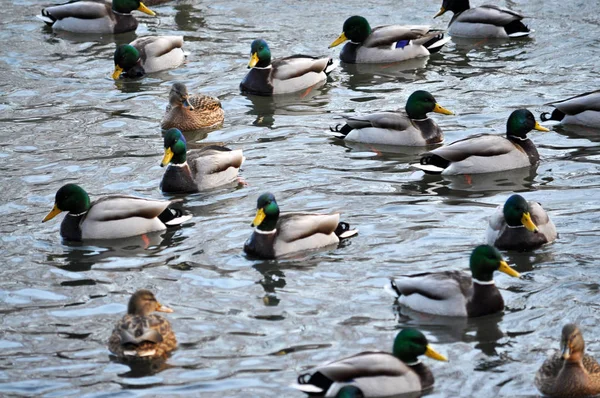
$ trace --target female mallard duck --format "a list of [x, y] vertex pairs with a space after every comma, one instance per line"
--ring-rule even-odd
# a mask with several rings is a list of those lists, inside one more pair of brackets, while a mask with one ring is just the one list
[[177, 347], [176, 337], [168, 320], [151, 313], [156, 312], [172, 313], [173, 310], [159, 303], [152, 292], [145, 290], [139, 290], [129, 299], [127, 314], [117, 322], [109, 340], [108, 346], [110, 351], [121, 359], [135, 359], [144, 358], [148, 359], [159, 358], [164, 358]]
[[498, 206], [495, 212], [489, 221], [487, 232], [487, 240], [488, 244], [493, 245], [500, 249], [509, 250], [528, 250], [537, 248], [545, 244], [553, 241], [557, 238], [557, 234], [555, 226], [539, 203], [533, 201], [527, 202], [522, 196], [515, 194], [508, 198], [503, 206]]
[[539, 154], [533, 142], [527, 137], [527, 133], [533, 129], [540, 131], [550, 131], [536, 122], [532, 113], [524, 108], [512, 112], [507, 122], [507, 128], [506, 138], [498, 135], [482, 134], [471, 136], [425, 153], [421, 156], [420, 163], [413, 166], [431, 174], [455, 175], [462, 174], [477, 174], [503, 171], [536, 165], [539, 161]]
[[514, 277], [521, 276], [505, 262], [497, 249], [488, 245], [481, 245], [474, 249], [470, 258], [470, 268], [472, 277], [461, 271], [450, 271], [418, 274], [402, 276], [391, 281], [390, 288], [398, 298], [399, 303], [413, 310], [421, 312], [444, 316], [477, 317], [502, 311], [504, 307], [504, 301], [493, 280], [493, 272], [499, 271]]
[[122, 75], [131, 78], [140, 77], [147, 73], [151, 73], [177, 67], [183, 63], [185, 59], [184, 53], [181, 47], [183, 46], [183, 36], [147, 36], [139, 38], [128, 44], [118, 46], [114, 54], [114, 59], [115, 69], [112, 75], [113, 79], [117, 80]]
[[91, 203], [87, 191], [75, 184], [66, 184], [59, 189], [56, 194], [54, 207], [46, 216], [42, 222], [50, 220], [63, 211], [69, 211], [61, 223], [61, 236], [68, 241], [80, 241], [90, 239], [119, 239], [164, 230], [169, 226], [176, 226], [190, 219], [192, 215], [183, 215], [182, 211], [171, 207], [172, 201], [153, 200], [130, 196], [120, 195], [105, 196]]
[[312, 395], [318, 394], [327, 397], [334, 397], [343, 388], [350, 385], [360, 389], [365, 396], [372, 397], [395, 396], [423, 391], [432, 388], [434, 381], [433, 375], [429, 368], [418, 359], [421, 354], [437, 360], [447, 361], [446, 357], [438, 353], [430, 346], [426, 337], [418, 329], [408, 328], [399, 332], [394, 341], [392, 353], [374, 351], [364, 352], [317, 367], [312, 373], [301, 374], [298, 378], [298, 383], [291, 386]]
[[143, 3], [138, 0], [132, 0], [94, 1], [82, 0], [80, 1], [72, 1], [68, 3], [45, 8], [37, 17], [49, 25], [55, 30], [60, 30], [85, 34], [115, 34], [132, 31], [135, 31], [138, 25], [136, 18], [130, 12], [137, 10], [152, 16], [156, 14], [146, 7]]
[[344, 22], [342, 34], [328, 47], [331, 48], [337, 46], [349, 40], [340, 53], [340, 58], [343, 62], [352, 64], [359, 63], [390, 63], [404, 61], [415, 58], [428, 56], [432, 53], [438, 52], [449, 39], [444, 37], [443, 31], [432, 31], [429, 26], [423, 25], [400, 26], [396, 25], [388, 25], [371, 28], [367, 20], [360, 16], [352, 16]]
[[570, 124], [581, 125], [591, 127], [600, 128], [600, 90], [596, 90], [566, 99], [546, 104], [551, 105], [556, 109], [550, 114], [546, 112], [541, 114], [541, 120], [546, 121], [551, 120], [558, 121], [563, 124]]
[[567, 324], [562, 328], [561, 345], [561, 351], [549, 357], [538, 371], [535, 377], [535, 384], [539, 391], [546, 396], [553, 397], [580, 397], [597, 396], [600, 392], [600, 366], [594, 358], [584, 353], [585, 345], [582, 333], [575, 324]]
[[253, 233], [244, 245], [244, 252], [263, 258], [274, 258], [298, 251], [315, 249], [339, 243], [340, 239], [348, 238], [357, 234], [358, 230], [350, 230], [349, 224], [340, 221], [340, 213], [328, 214], [304, 213], [285, 213], [280, 215], [279, 207], [272, 193], [264, 193], [257, 199], [257, 211], [256, 216], [252, 224], [255, 228]]
[[205, 147], [199, 150], [187, 151], [185, 138], [179, 129], [173, 128], [165, 132], [164, 141], [165, 154], [161, 163], [161, 168], [168, 165], [160, 185], [161, 190], [166, 193], [190, 193], [197, 192], [233, 182], [237, 178], [239, 169], [245, 159], [242, 150], [232, 150], [226, 147], [213, 145]]
[[426, 91], [419, 90], [414, 92], [408, 99], [405, 108], [406, 114], [393, 112], [377, 113], [369, 115], [350, 117], [346, 118], [346, 124], [340, 128], [336, 127], [333, 131], [341, 133], [344, 140], [372, 144], [414, 146], [423, 146], [442, 142], [444, 138], [443, 133], [437, 124], [426, 115], [429, 111], [449, 115], [453, 113], [439, 105], [431, 94]]
[[510, 38], [528, 36], [533, 31], [521, 22], [524, 17], [522, 14], [503, 8], [493, 5], [484, 5], [471, 9], [469, 0], [444, 0], [441, 8], [434, 18], [442, 15], [447, 11], [452, 11], [454, 14], [450, 22], [448, 31], [451, 36], [470, 38]]
[[266, 42], [259, 38], [251, 43], [251, 58], [248, 65], [251, 69], [240, 84], [240, 90], [244, 93], [267, 96], [275, 94], [282, 94], [291, 93], [307, 89], [325, 80], [330, 72], [337, 66], [330, 57], [319, 58], [303, 55], [296, 55], [271, 61], [271, 52]]
[[167, 105], [166, 112], [161, 123], [161, 128], [165, 130], [172, 128], [176, 128], [182, 131], [191, 131], [209, 127], [213, 127], [223, 122], [224, 118], [224, 113], [220, 102], [217, 98], [205, 95], [189, 95], [187, 88], [184, 83], [174, 83], [170, 91], [169, 100], [169, 105]]

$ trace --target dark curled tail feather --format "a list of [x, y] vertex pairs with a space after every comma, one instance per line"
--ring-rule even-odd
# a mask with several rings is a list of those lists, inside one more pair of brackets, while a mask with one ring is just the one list
[[422, 45], [428, 49], [430, 53], [438, 53], [443, 46], [436, 46], [432, 48], [429, 47], [432, 46], [439, 41], [443, 40], [444, 38], [444, 34], [445, 33], [441, 32], [440, 33], [433, 37], [429, 40], [424, 43]]
[[505, 32], [509, 35], [516, 33], [525, 32], [529, 33], [530, 29], [519, 20], [515, 20], [504, 26]]
[[392, 289], [396, 294], [399, 298], [402, 294], [401, 292], [398, 288], [393, 279], [391, 279], [390, 282], [390, 286]]
[[330, 127], [330, 131], [333, 132], [342, 134], [342, 135], [337, 137], [342, 139], [345, 137], [353, 130], [348, 124], [340, 125], [342, 124], [337, 124], [334, 128]]
[[334, 62], [333, 58], [329, 58], [328, 62], [325, 68], [324, 72], [327, 76], [335, 69]]
[[169, 207], [163, 211], [158, 217], [161, 222], [166, 225], [167, 224], [171, 221], [184, 215], [183, 211], [179, 209], [171, 207]]
[[41, 14], [42, 18], [39, 19], [42, 19], [47, 25], [51, 26], [55, 23], [57, 19], [49, 13], [46, 9], [42, 9]]
[[309, 373], [298, 375], [298, 384], [307, 384], [315, 386], [322, 389], [323, 393], [329, 390], [329, 389], [334, 382], [328, 378], [321, 373], [317, 371], [313, 375], [307, 374]]
[[337, 237], [338, 235], [338, 238], [343, 239], [349, 238], [358, 234], [358, 230], [354, 229], [354, 230], [350, 229], [350, 225], [348, 223], [344, 222], [339, 222], [337, 227], [335, 231], [334, 232]]
[[551, 114], [547, 112], [541, 113], [540, 117], [542, 121], [547, 121], [551, 120], [560, 121], [564, 118], [565, 114], [556, 108]]
[[433, 154], [427, 154], [420, 158], [420, 164], [425, 165], [431, 165], [439, 167], [444, 169], [448, 167], [450, 163], [449, 161], [437, 155]]

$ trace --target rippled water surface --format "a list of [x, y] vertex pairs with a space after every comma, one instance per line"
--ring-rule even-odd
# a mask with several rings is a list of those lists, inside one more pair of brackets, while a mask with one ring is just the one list
[[[537, 114], [548, 109], [543, 103], [598, 88], [599, 20], [595, 1], [502, 1], [498, 2], [533, 17], [526, 22], [537, 31], [530, 39], [493, 43], [486, 41], [450, 41], [440, 54], [405, 66], [340, 67], [324, 86], [306, 95], [276, 100], [240, 96], [237, 86], [247, 71], [250, 41], [261, 36], [267, 40], [275, 57], [294, 53], [339, 54], [326, 46], [337, 37], [346, 17], [361, 13], [374, 24], [431, 24], [444, 29], [451, 16], [431, 20], [441, 0], [364, 2], [185, 0], [154, 7], [160, 18], [141, 16], [137, 34], [183, 34], [189, 57], [185, 66], [128, 83], [111, 81], [114, 44], [132, 41], [136, 35], [84, 37], [53, 33], [34, 18], [43, 1], [4, 1], [0, 54], [1, 216], [0, 267], [0, 395], [65, 396], [172, 396], [177, 395], [283, 397], [303, 396], [287, 387], [298, 373], [323, 362], [365, 350], [390, 350], [397, 329], [417, 324], [450, 363], [427, 360], [437, 378], [432, 397], [536, 395], [532, 377], [551, 348], [557, 348], [560, 329], [567, 320], [581, 323], [590, 353], [600, 356], [598, 240], [599, 230], [600, 130], [565, 127], [531, 134], [543, 157], [537, 170], [468, 179], [425, 176], [409, 167], [420, 151], [342, 145], [333, 141], [328, 131], [344, 113], [399, 109], [415, 89], [426, 89], [457, 116], [434, 115], [450, 142], [477, 132], [503, 132], [510, 111], [525, 106]], [[221, 130], [187, 137], [242, 148], [247, 158], [242, 174], [248, 185], [184, 197], [184, 206], [195, 215], [182, 229], [151, 237], [148, 247], [140, 238], [99, 245], [64, 245], [59, 236], [59, 221], [39, 223], [52, 206], [55, 191], [66, 182], [80, 183], [93, 196], [121, 193], [160, 198], [162, 140], [159, 125], [172, 81], [183, 80], [191, 89], [220, 97], [227, 116]], [[520, 281], [500, 274], [496, 279], [508, 306], [503, 315], [474, 320], [446, 320], [402, 312], [381, 288], [390, 276], [428, 270], [467, 269], [470, 250], [483, 241], [488, 217], [514, 190], [542, 203], [561, 232], [558, 242], [530, 253], [504, 253], [524, 276]], [[360, 235], [340, 247], [278, 261], [251, 261], [242, 252], [259, 193], [274, 191], [282, 210], [342, 211], [345, 219], [360, 229]], [[106, 343], [115, 321], [124, 313], [129, 295], [139, 288], [149, 288], [176, 312], [169, 316], [181, 344], [169, 361], [155, 369], [135, 369], [110, 361]]]

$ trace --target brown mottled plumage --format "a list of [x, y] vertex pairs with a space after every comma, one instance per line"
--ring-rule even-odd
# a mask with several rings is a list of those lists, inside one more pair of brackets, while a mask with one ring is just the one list
[[177, 128], [182, 131], [190, 131], [210, 127], [214, 127], [222, 123], [224, 119], [224, 112], [218, 99], [214, 97], [203, 95], [189, 95], [187, 88], [183, 83], [174, 83], [170, 91], [169, 105], [167, 105], [166, 112], [161, 123], [162, 129]]
[[109, 350], [121, 359], [134, 359], [145, 358], [149, 359], [164, 358], [177, 347], [177, 340], [168, 320], [152, 313], [156, 311], [163, 312], [174, 312], [169, 308], [161, 305], [156, 299], [153, 293], [147, 290], [138, 290], [130, 299], [128, 307], [128, 313], [116, 324], [109, 340]]

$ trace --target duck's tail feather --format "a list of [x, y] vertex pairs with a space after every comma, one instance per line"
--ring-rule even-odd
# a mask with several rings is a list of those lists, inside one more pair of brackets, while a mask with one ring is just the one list
[[188, 214], [184, 214], [182, 210], [173, 207], [169, 207], [163, 211], [158, 217], [162, 223], [168, 226], [176, 226], [182, 224], [182, 223], [191, 219], [192, 215]]
[[535, 31], [529, 29], [526, 25], [521, 22], [521, 20], [515, 20], [504, 26], [504, 28], [508, 36], [512, 38], [528, 36]]
[[328, 391], [333, 383], [332, 381], [321, 373], [317, 371], [312, 375], [308, 373], [302, 374], [297, 379], [297, 384], [292, 384], [291, 387], [309, 394], [322, 394]]
[[325, 74], [328, 75], [336, 68], [339, 66], [339, 62], [338, 61], [333, 59], [334, 58], [330, 58], [324, 71]]
[[36, 15], [37, 18], [41, 20], [45, 23], [51, 26], [56, 22], [56, 18], [53, 17], [46, 9], [42, 9], [41, 14], [42, 15]]
[[554, 109], [554, 110], [551, 114], [547, 112], [543, 112], [540, 116], [541, 120], [544, 121], [548, 121], [552, 120], [557, 121], [561, 121], [565, 116], [565, 114], [559, 110], [558, 109]]
[[354, 236], [358, 234], [358, 229], [350, 229], [350, 225], [348, 223], [344, 222], [339, 222], [337, 227], [335, 231], [334, 232], [339, 239], [346, 239]]
[[450, 162], [442, 157], [430, 153], [423, 156], [420, 160], [420, 164], [412, 164], [411, 166], [415, 168], [419, 169], [429, 174], [440, 174], [445, 169], [449, 166]]
[[[418, 44], [421, 44], [428, 49], [431, 54], [439, 52], [442, 47], [452, 38], [446, 37], [443, 32], [439, 32], [439, 33], [433, 36], [428, 36], [425, 41]], [[414, 41], [417, 42], [419, 41]]]
[[339, 135], [335, 135], [336, 138], [343, 139], [354, 129], [347, 124], [341, 125], [343, 124], [338, 124], [334, 127], [329, 127], [330, 131], [334, 133], [339, 133]]
[[389, 282], [384, 285], [384, 290], [388, 293], [394, 297], [398, 298], [402, 295], [395, 282], [392, 278]]

